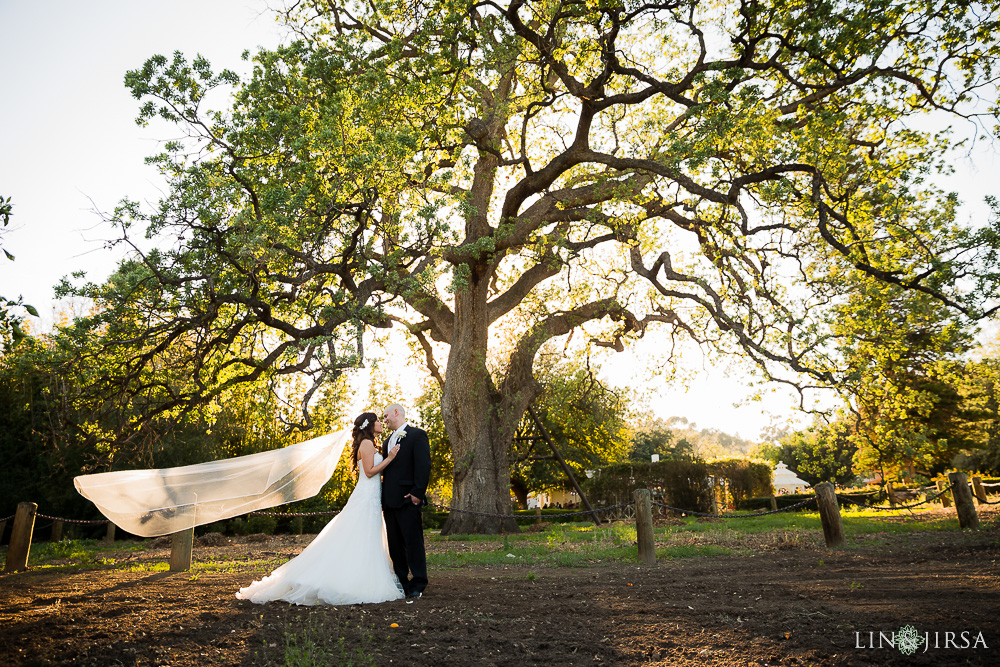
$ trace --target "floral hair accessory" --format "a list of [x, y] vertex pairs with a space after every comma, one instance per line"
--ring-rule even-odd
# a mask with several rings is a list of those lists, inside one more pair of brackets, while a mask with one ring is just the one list
[[359, 426], [359, 430], [361, 430], [365, 428], [369, 423], [369, 420], [366, 418], [363, 423]]

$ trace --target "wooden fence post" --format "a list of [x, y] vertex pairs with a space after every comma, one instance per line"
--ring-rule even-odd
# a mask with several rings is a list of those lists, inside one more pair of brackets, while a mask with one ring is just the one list
[[37, 503], [27, 502], [20, 502], [18, 506], [16, 512], [6, 559], [5, 572], [11, 572], [26, 569], [30, 548], [37, 507]]
[[979, 522], [966, 474], [961, 472], [950, 472], [949, 477], [952, 487], [952, 492], [961, 529], [962, 528], [979, 529]]
[[944, 491], [947, 483], [943, 480], [937, 480], [936, 483], [937, 492], [941, 495], [937, 496], [941, 503], [942, 508], [946, 508], [950, 507], [952, 503], [947, 493], [944, 493]]
[[542, 526], [542, 520], [541, 507], [539, 504], [535, 509], [536, 525]]
[[2, 541], [3, 536], [5, 532], [7, 521], [7, 519], [2, 519], [4, 520], [0, 520], [0, 541]]
[[64, 522], [60, 520], [54, 520], [50, 540], [52, 542], [57, 542], [61, 540], [64, 526]]
[[889, 502], [891, 507], [894, 507], [896, 503], [896, 498], [894, 489], [891, 482], [886, 482], [885, 486], [887, 494], [887, 498]]
[[769, 499], [771, 511], [773, 512], [778, 510], [777, 504], [776, 497], [772, 494]]
[[977, 500], [980, 505], [987, 503], [987, 496], [984, 488], [982, 484], [982, 480], [980, 476], [973, 476], [972, 479], [973, 492]]
[[835, 490], [832, 484], [827, 481], [814, 486], [827, 548], [840, 547], [846, 543], [843, 525]]
[[106, 543], [113, 543], [115, 539], [115, 534], [116, 526], [113, 522], [109, 521], [108, 522], [105, 538]]
[[654, 565], [656, 562], [655, 543], [653, 530], [651, 504], [651, 492], [647, 489], [637, 489], [633, 492], [635, 504], [635, 517], [637, 534], [638, 554], [639, 562], [645, 565]]
[[192, 560], [194, 529], [193, 527], [189, 529], [180, 531], [171, 535], [172, 539], [170, 562], [170, 571], [189, 571]]

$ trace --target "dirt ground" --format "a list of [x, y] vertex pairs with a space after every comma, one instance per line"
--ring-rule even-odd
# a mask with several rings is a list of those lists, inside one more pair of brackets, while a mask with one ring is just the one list
[[[510, 566], [430, 570], [430, 586], [421, 600], [370, 605], [302, 608], [276, 603], [260, 606], [234, 599], [235, 591], [255, 578], [252, 573], [170, 573], [128, 572], [116, 567], [55, 571], [42, 569], [0, 576], [0, 665], [283, 665], [288, 635], [304, 650], [313, 643], [323, 657], [319, 664], [438, 665], [916, 665], [1000, 665], [1000, 516], [984, 511], [982, 530], [887, 534], [837, 550], [796, 543], [755, 550], [752, 555], [668, 559], [651, 567], [623, 564], [570, 568]], [[196, 561], [291, 556], [310, 538], [279, 537], [234, 540], [218, 547], [195, 547]], [[908, 656], [885, 641], [907, 624], [931, 642]], [[168, 548], [121, 555], [132, 560], [167, 560]]]

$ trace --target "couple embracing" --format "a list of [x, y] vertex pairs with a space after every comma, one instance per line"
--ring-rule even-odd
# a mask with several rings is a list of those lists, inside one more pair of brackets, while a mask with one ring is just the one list
[[239, 591], [236, 597], [258, 603], [280, 600], [302, 605], [336, 605], [383, 602], [403, 598], [420, 598], [427, 584], [426, 563], [421, 516], [430, 472], [429, 440], [425, 432], [406, 423], [404, 407], [394, 404], [386, 408], [381, 418], [369, 411], [355, 418], [353, 430], [352, 463], [358, 473], [358, 481], [345, 507], [300, 554], [262, 579]]

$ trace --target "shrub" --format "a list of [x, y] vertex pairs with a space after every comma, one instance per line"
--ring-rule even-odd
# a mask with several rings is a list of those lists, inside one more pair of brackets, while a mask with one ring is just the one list
[[240, 517], [229, 519], [226, 534], [241, 536], [249, 534], [250, 532], [247, 521]]
[[424, 529], [433, 529], [438, 530], [442, 528], [449, 515], [449, 512], [443, 512], [427, 510], [425, 509], [422, 515], [422, 524]]
[[247, 528], [250, 533], [274, 534], [278, 521], [276, 517], [257, 515], [250, 515], [247, 520]]
[[633, 502], [633, 491], [642, 488], [650, 489], [654, 500], [682, 509], [706, 512], [711, 509], [711, 487], [709, 481], [709, 467], [706, 462], [699, 460], [672, 459], [651, 463], [628, 463], [616, 464], [599, 469], [585, 484], [585, 492], [595, 507], [617, 505]]
[[202, 526], [197, 527], [195, 531], [196, 536], [200, 536], [211, 533], [217, 533], [224, 534], [226, 531], [227, 525], [225, 521], [221, 521]]
[[765, 462], [736, 458], [711, 460], [708, 465], [710, 473], [718, 478], [723, 486], [728, 492], [734, 507], [739, 507], [746, 499], [756, 496], [769, 496], [773, 494], [773, 477], [771, 464]]

